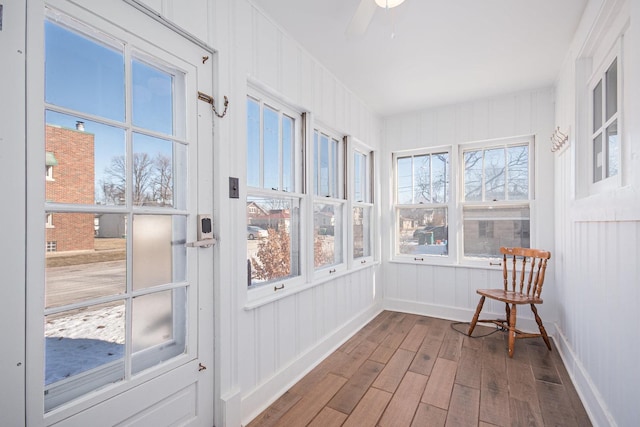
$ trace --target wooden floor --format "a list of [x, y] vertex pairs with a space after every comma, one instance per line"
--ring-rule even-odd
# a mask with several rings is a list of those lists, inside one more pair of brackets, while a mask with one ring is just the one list
[[471, 338], [456, 331], [466, 331], [468, 325], [428, 317], [385, 311], [379, 315], [290, 389], [250, 423], [249, 427], [272, 426], [479, 426], [587, 426], [591, 424], [556, 350], [549, 352], [541, 338], [517, 340], [513, 359], [507, 356], [506, 333], [491, 327], [477, 327], [473, 335], [491, 334], [484, 337]]

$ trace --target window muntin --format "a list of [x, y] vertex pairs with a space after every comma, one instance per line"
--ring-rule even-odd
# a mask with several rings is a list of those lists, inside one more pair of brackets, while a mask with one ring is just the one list
[[597, 75], [591, 88], [592, 127], [591, 141], [592, 161], [592, 182], [596, 183], [618, 175], [620, 160], [620, 144], [618, 131], [619, 113], [619, 106], [618, 93], [619, 89], [618, 60], [615, 56], [604, 73]]
[[532, 196], [531, 181], [532, 159], [531, 154], [533, 143], [532, 137], [524, 140], [520, 138], [506, 141], [502, 143], [491, 143], [471, 146], [461, 151], [462, 175], [462, 228], [463, 232], [462, 247], [462, 254], [465, 259], [495, 257], [501, 246], [530, 246], [530, 208], [529, 201]]
[[449, 252], [448, 244], [449, 238], [449, 210], [448, 203], [450, 199], [450, 155], [448, 151], [434, 151], [432, 152], [423, 152], [411, 155], [398, 154], [394, 156], [395, 161], [396, 185], [395, 197], [396, 201], [395, 210], [396, 229], [395, 236], [395, 254], [402, 256], [428, 255], [433, 256], [446, 256]]

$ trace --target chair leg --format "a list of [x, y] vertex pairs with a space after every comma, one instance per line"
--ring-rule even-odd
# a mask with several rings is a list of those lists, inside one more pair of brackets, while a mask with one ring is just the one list
[[468, 332], [468, 336], [472, 336], [471, 335], [476, 325], [485, 300], [485, 296], [481, 296], [471, 323]]
[[549, 338], [548, 337], [547, 333], [544, 327], [541, 319], [538, 314], [537, 310], [534, 304], [530, 304], [533, 313], [543, 339], [549, 351], [551, 351], [552, 350]]
[[510, 309], [509, 326], [508, 350], [509, 357], [513, 357], [514, 350], [515, 346], [516, 334], [516, 315], [517, 313], [516, 304], [512, 304], [511, 311]]
[[507, 328], [509, 326], [510, 318], [510, 307], [508, 303], [505, 303], [505, 309], [506, 315], [505, 320], [507, 324]]

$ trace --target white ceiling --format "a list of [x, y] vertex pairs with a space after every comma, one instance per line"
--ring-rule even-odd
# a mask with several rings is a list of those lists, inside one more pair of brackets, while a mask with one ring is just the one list
[[359, 37], [347, 36], [346, 30], [360, 0], [251, 0], [381, 116], [391, 115], [413, 110], [461, 102], [506, 93], [553, 85], [587, 1], [583, 0], [407, 0], [397, 8], [386, 10], [378, 7], [366, 32]]

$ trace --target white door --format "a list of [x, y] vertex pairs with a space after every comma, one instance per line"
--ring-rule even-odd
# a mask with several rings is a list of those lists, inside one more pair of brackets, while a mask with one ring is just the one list
[[44, 119], [40, 133], [42, 143], [28, 164], [29, 209], [27, 276], [27, 421], [29, 425], [213, 425], [213, 328], [212, 251], [210, 247], [187, 247], [186, 243], [197, 239], [197, 213], [212, 213], [212, 114], [208, 104], [197, 100], [198, 91], [211, 93], [212, 85], [212, 53], [124, 2], [82, 1], [82, 7], [65, 0], [50, 1], [41, 15], [31, 16], [27, 25], [38, 26], [42, 36], [43, 77]]

